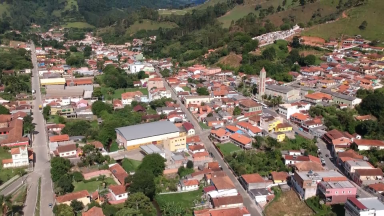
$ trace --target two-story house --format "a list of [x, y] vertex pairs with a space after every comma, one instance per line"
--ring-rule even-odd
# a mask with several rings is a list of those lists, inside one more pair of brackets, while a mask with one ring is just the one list
[[30, 159], [28, 154], [28, 150], [26, 146], [19, 146], [21, 147], [13, 148], [11, 150], [12, 159], [5, 159], [2, 161], [4, 169], [5, 168], [26, 166], [30, 165], [29, 164]]
[[242, 115], [246, 116], [246, 117], [254, 115], [258, 115], [261, 114], [262, 110], [262, 105], [256, 102], [251, 99], [244, 99], [239, 102], [239, 106], [241, 110], [242, 108]]
[[357, 188], [349, 181], [346, 178], [345, 180], [331, 181], [323, 181], [318, 184], [318, 189], [320, 193], [320, 197], [325, 200], [326, 205], [327, 204], [344, 204], [350, 196], [351, 197], [356, 197], [357, 192]]
[[222, 143], [225, 142], [226, 142], [230, 139], [229, 138], [232, 134], [224, 129], [222, 128], [220, 128], [216, 130], [211, 130], [211, 134], [210, 132], [211, 137]]
[[139, 98], [143, 96], [143, 93], [140, 91], [136, 91], [134, 92], [126, 92], [121, 94], [121, 97], [123, 105], [130, 105], [134, 99]]

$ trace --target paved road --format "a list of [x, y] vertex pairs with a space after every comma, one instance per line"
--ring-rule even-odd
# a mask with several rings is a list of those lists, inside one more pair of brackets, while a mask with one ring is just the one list
[[[197, 121], [182, 103], [175, 93], [164, 79], [163, 79], [166, 89], [171, 91], [172, 94], [172, 98], [180, 104], [181, 110], [185, 113], [187, 117], [194, 126], [196, 135], [199, 135], [201, 140], [205, 145], [209, 152], [213, 154], [214, 158], [221, 166], [223, 170], [231, 180], [234, 184], [238, 192], [242, 195], [244, 204], [252, 216], [261, 216], [262, 214], [261, 210], [256, 206], [255, 201], [252, 200], [248, 194], [241, 185], [236, 177], [232, 172], [219, 154], [215, 147], [213, 146], [214, 144], [210, 141], [208, 137], [210, 133], [210, 130], [202, 130], [198, 122]], [[161, 76], [158, 70], [155, 71]]]
[[28, 175], [25, 175], [19, 178], [15, 181], [13, 182], [5, 188], [0, 192], [0, 195], [4, 195], [6, 196], [12, 193], [18, 189], [24, 182], [27, 179]]
[[[42, 114], [39, 110], [39, 106], [42, 102], [41, 94], [40, 90], [39, 77], [37, 69], [37, 62], [34, 44], [31, 44], [32, 61], [34, 68], [32, 72], [33, 73], [32, 82], [32, 87], [36, 92], [35, 94], [36, 98], [33, 102], [33, 116], [35, 125], [35, 133], [34, 140], [32, 146], [35, 153], [35, 168], [33, 172], [28, 176], [27, 181], [29, 185], [29, 189], [26, 200], [24, 210], [25, 215], [34, 215], [36, 205], [40, 205], [40, 216], [49, 216], [53, 215], [52, 210], [49, 206], [49, 203], [54, 203], [54, 194], [52, 188], [52, 184], [50, 172], [50, 161], [49, 152], [47, 144], [47, 139], [45, 127], [45, 122]], [[41, 194], [40, 203], [37, 203], [38, 183], [40, 176], [41, 178]]]

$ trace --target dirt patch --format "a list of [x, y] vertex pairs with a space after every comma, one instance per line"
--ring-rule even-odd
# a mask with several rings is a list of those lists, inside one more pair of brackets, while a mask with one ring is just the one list
[[299, 51], [299, 54], [302, 55], [306, 56], [309, 55], [313, 55], [318, 56], [323, 55], [323, 52], [315, 50], [302, 50], [304, 51]]
[[302, 36], [301, 35], [301, 39], [302, 41], [300, 42], [306, 45], [323, 45], [325, 42], [326, 41], [322, 38], [318, 37]]
[[301, 201], [296, 193], [292, 190], [291, 191], [285, 192], [281, 195], [279, 199], [274, 201], [266, 207], [265, 214], [267, 216], [309, 216], [314, 215], [314, 212], [304, 203], [306, 202]]
[[242, 58], [240, 55], [237, 55], [233, 53], [228, 54], [230, 55], [224, 57], [220, 59], [218, 63], [225, 65], [229, 65], [229, 66], [237, 68], [238, 67], [240, 67]]
[[343, 11], [342, 16], [342, 18], [348, 18], [348, 16], [345, 11]]

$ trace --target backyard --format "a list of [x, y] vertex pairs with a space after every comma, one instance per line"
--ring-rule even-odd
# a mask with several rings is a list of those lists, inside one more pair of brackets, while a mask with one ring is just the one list
[[204, 123], [203, 122], [199, 122], [199, 124], [202, 128], [203, 129], [209, 129], [211, 128]]
[[134, 160], [132, 159], [124, 158], [124, 160], [122, 162], [122, 166], [126, 172], [134, 172], [141, 163], [141, 161]]
[[232, 143], [226, 143], [224, 144], [218, 144], [217, 146], [224, 155], [229, 155], [233, 153], [234, 152], [239, 151], [242, 149], [236, 145]]
[[[2, 184], [4, 183], [16, 175], [20, 175], [24, 172], [23, 168], [13, 168], [15, 169], [10, 168], [6, 168], [6, 169], [1, 167], [0, 170], [0, 184]], [[1, 162], [3, 159], [11, 159], [12, 157], [9, 151], [1, 147], [0, 150], [0, 158]]]
[[[102, 184], [103, 182], [100, 178], [98, 181], [96, 177], [95, 179], [80, 181], [82, 182], [75, 182], [73, 183], [74, 187], [74, 192], [83, 190], [87, 190], [89, 192], [94, 192], [104, 186]], [[110, 185], [116, 185], [116, 183], [113, 178], [105, 178], [105, 182], [107, 187]]]
[[159, 195], [156, 195], [155, 199], [159, 205], [160, 207], [165, 205], [167, 203], [173, 203], [176, 205], [180, 205], [180, 207], [190, 210], [194, 205], [194, 203], [200, 203], [201, 201], [202, 192], [199, 188], [199, 190], [189, 192], [179, 193], [175, 193]]
[[185, 87], [182, 87], [184, 91], [186, 91], [190, 92], [191, 90], [191, 88], [187, 86], [183, 86]]
[[121, 94], [127, 92], [132, 92], [139, 91], [143, 93], [144, 95], [148, 95], [148, 89], [146, 88], [132, 88], [118, 89], [114, 90], [114, 91], [113, 95], [109, 95], [107, 92], [107, 88], [103, 87], [101, 89], [102, 94], [106, 97], [104, 98], [108, 100], [113, 99], [121, 99]]
[[314, 212], [305, 204], [306, 203], [301, 201], [295, 191], [291, 190], [292, 191], [285, 192], [280, 195], [280, 197], [277, 196], [275, 200], [268, 204], [264, 211], [266, 216], [289, 216], [298, 215], [305, 216], [314, 215]]

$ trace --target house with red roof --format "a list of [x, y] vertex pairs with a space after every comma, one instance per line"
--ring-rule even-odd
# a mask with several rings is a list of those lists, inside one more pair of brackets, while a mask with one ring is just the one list
[[189, 122], [184, 122], [182, 125], [182, 126], [187, 133], [187, 136], [194, 136], [195, 134], [195, 130], [193, 124], [192, 124]]
[[179, 191], [191, 191], [198, 190], [199, 188], [199, 181], [195, 179], [189, 179], [191, 180], [185, 179], [183, 179], [179, 181], [178, 188]]

